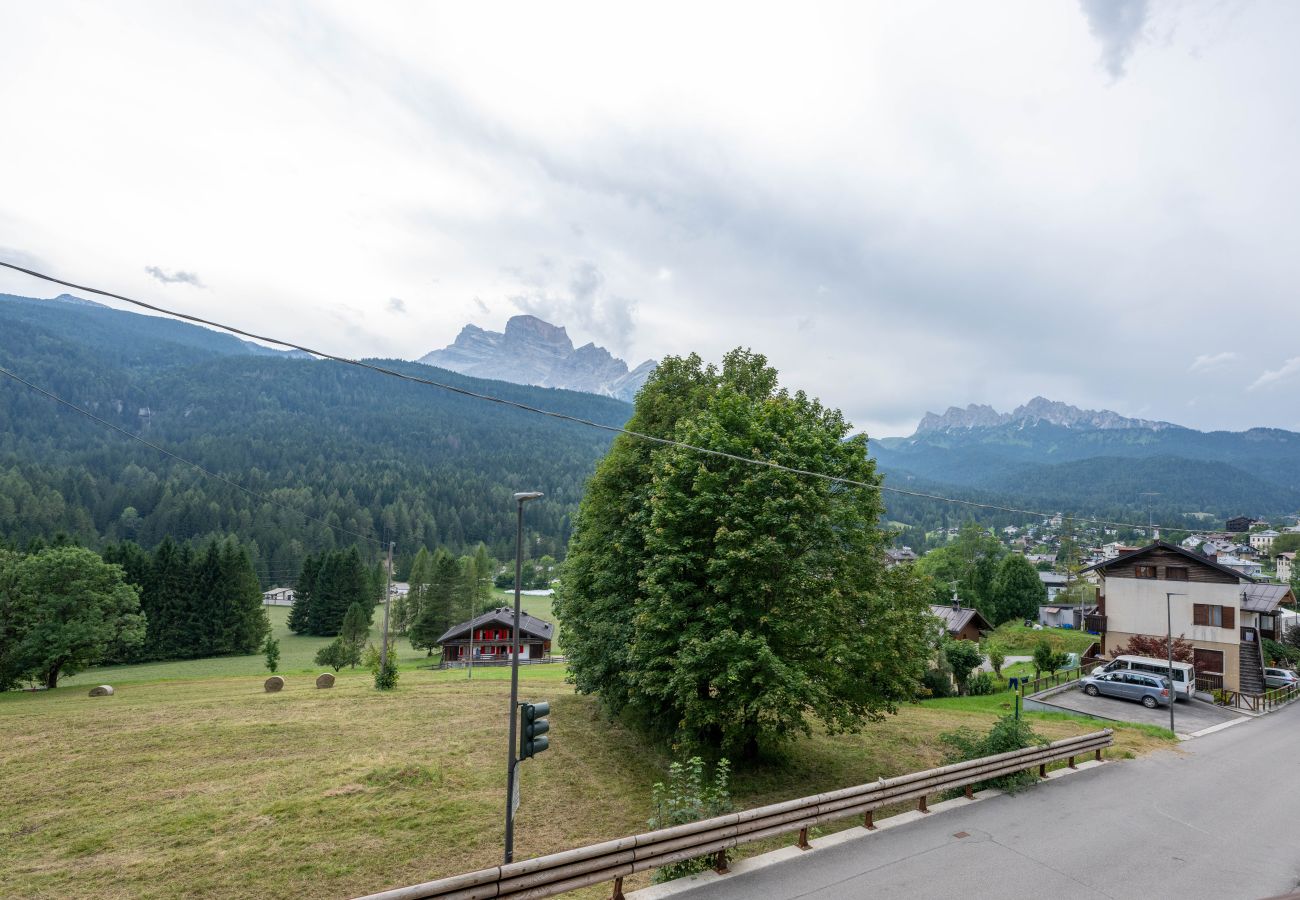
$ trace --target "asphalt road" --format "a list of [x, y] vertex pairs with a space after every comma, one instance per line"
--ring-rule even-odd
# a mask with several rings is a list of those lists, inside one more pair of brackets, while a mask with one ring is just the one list
[[[1044, 698], [1039, 703], [1066, 711], [1080, 712], [1107, 719], [1156, 725], [1165, 728], [1169, 726], [1169, 707], [1148, 709], [1140, 703], [1125, 699], [1104, 696], [1090, 697], [1077, 688], [1073, 688]], [[1189, 734], [1239, 718], [1238, 714], [1196, 699], [1177, 701], [1175, 707], [1175, 728], [1178, 734]]]
[[1101, 766], [1010, 796], [1001, 796], [804, 855], [675, 894], [681, 900], [840, 900], [890, 898], [1071, 900], [1075, 898], [1263, 898], [1298, 890], [1300, 879], [1300, 706], [1181, 744], [1179, 750]]

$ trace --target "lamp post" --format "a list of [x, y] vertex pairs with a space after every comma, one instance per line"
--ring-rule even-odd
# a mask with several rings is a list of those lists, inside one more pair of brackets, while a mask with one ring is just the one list
[[520, 624], [523, 524], [523, 508], [525, 503], [545, 496], [542, 492], [517, 492], [513, 496], [517, 504], [516, 568], [511, 653], [511, 682], [509, 716], [508, 766], [504, 862], [508, 864], [513, 860], [514, 801], [517, 773], [517, 727], [519, 630]]
[[386, 583], [384, 601], [383, 627], [381, 645], [381, 671], [385, 671], [387, 667], [389, 636], [389, 616], [392, 588], [393, 554], [395, 543], [390, 541], [388, 548], [386, 570]]
[[1186, 596], [1184, 593], [1166, 592], [1167, 604], [1167, 629], [1168, 678], [1170, 689], [1170, 701], [1169, 705], [1170, 717], [1170, 731], [1175, 732], [1174, 705], [1176, 701], [1176, 690], [1173, 677], [1172, 628], [1172, 617], [1171, 612], [1172, 596]]

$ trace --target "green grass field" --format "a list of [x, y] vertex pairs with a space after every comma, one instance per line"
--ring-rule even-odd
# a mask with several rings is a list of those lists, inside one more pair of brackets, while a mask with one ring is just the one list
[[[89, 698], [83, 684], [49, 692], [0, 694], [0, 847], [0, 897], [345, 897], [498, 863], [502, 833], [509, 669], [481, 668], [468, 681], [464, 670], [403, 669], [397, 691], [377, 693], [367, 672], [345, 670], [332, 691], [313, 688], [314, 667], [289, 672], [283, 693], [264, 694], [260, 667], [240, 676], [211, 674], [231, 660], [185, 662], [177, 676], [151, 666], [142, 680], [90, 677], [117, 683], [115, 697]], [[665, 776], [666, 754], [603, 713], [593, 698], [574, 695], [559, 664], [521, 669], [522, 697], [552, 700], [551, 750], [523, 766], [518, 859], [641, 831], [650, 815], [650, 787]], [[944, 756], [938, 734], [959, 727], [986, 729], [1004, 710], [1005, 695], [913, 704], [854, 735], [815, 734], [734, 773], [733, 797], [742, 809], [941, 764]], [[1115, 756], [1172, 746], [1158, 730], [1118, 727]], [[1078, 718], [1033, 716], [1035, 727], [1049, 738], [1092, 731], [1098, 724]], [[608, 897], [604, 886], [579, 893], [580, 898]]]
[[[130, 682], [258, 675], [269, 676], [263, 656], [259, 654], [94, 668], [60, 680], [60, 685], [75, 686], [104, 683], [116, 685]], [[281, 655], [278, 673], [286, 676], [297, 673], [329, 671], [314, 664], [314, 655], [332, 638], [297, 635], [287, 629], [288, 607], [267, 607], [273, 635], [280, 643]], [[400, 669], [412, 669], [438, 662], [437, 650], [431, 659], [425, 651], [413, 649], [405, 637], [394, 637], [390, 646], [396, 649]], [[521, 610], [544, 620], [554, 622], [550, 598], [523, 596], [521, 600]], [[382, 622], [382, 606], [375, 611], [370, 640], [377, 645], [380, 641]], [[513, 606], [513, 592], [496, 592], [502, 605]], [[552, 652], [561, 652], [557, 626]]]
[[990, 634], [988, 640], [1001, 646], [1007, 655], [1031, 655], [1040, 640], [1047, 640], [1054, 650], [1083, 654], [1099, 638], [1095, 636], [1078, 630], [1057, 628], [1045, 628], [1037, 630], [1020, 624], [1004, 623]]

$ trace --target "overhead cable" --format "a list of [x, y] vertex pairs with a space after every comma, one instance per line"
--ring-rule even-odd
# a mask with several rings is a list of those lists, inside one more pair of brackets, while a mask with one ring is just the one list
[[[915, 491], [787, 466], [764, 459], [747, 457], [602, 423], [398, 371], [387, 367], [314, 349], [298, 343], [255, 333], [233, 326], [167, 308], [90, 286], [77, 284], [28, 268], [0, 260], [0, 266], [55, 284], [121, 301], [151, 311], [246, 338], [299, 351], [324, 359], [503, 406], [657, 444], [676, 447], [694, 452], [860, 488], [982, 509], [1046, 519], [1051, 519], [1055, 514]], [[1104, 526], [1129, 528], [1145, 531], [1155, 528], [1167, 530], [1186, 530], [1186, 526], [1153, 526], [1149, 524], [1119, 522], [1074, 515], [1073, 520]]]

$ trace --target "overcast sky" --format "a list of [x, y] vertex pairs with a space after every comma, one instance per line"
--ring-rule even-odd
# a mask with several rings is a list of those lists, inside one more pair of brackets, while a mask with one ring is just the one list
[[[910, 433], [923, 412], [979, 401], [1006, 410], [1036, 395], [1209, 429], [1300, 424], [1300, 3], [994, 2], [799, 4], [556, 4], [41, 2], [0, 9], [0, 258], [346, 354], [413, 358], [450, 342], [467, 321], [498, 331], [510, 315], [531, 311], [629, 360], [696, 351], [711, 359], [740, 344], [767, 354], [789, 384], [820, 396], [874, 436]], [[58, 290], [6, 272], [0, 291], [49, 297]]]

